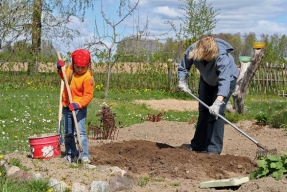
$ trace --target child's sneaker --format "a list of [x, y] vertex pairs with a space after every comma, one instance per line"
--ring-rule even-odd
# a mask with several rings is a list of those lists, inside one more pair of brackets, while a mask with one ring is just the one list
[[81, 163], [86, 164], [90, 164], [91, 162], [88, 157], [82, 157], [81, 159]]
[[65, 157], [64, 155], [64, 159], [67, 163], [71, 163], [76, 162], [76, 157], [72, 158], [70, 155], [66, 155]]

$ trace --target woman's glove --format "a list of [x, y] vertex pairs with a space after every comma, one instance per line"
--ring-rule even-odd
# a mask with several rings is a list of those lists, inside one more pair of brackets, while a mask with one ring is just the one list
[[213, 104], [213, 105], [209, 107], [209, 110], [210, 114], [214, 115], [216, 117], [216, 121], [218, 118], [219, 110], [221, 105], [225, 103], [224, 102], [217, 99], [216, 99]]
[[188, 93], [189, 92], [190, 94], [191, 90], [188, 88], [187, 81], [187, 80], [183, 78], [182, 78], [178, 80], [180, 81], [179, 82], [178, 87], [180, 90]]
[[57, 63], [57, 68], [60, 69], [62, 68], [60, 67], [63, 67], [65, 65], [63, 60], [58, 60]]
[[69, 106], [69, 110], [71, 111], [78, 110], [82, 108], [80, 104], [76, 103], [70, 103]]

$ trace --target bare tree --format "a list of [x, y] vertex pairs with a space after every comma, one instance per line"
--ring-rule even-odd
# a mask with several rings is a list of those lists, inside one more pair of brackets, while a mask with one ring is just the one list
[[38, 71], [37, 70], [36, 65], [37, 61], [37, 57], [41, 49], [41, 37], [42, 29], [41, 31], [42, 25], [41, 19], [42, 13], [42, 9], [44, 1], [45, 0], [34, 0], [33, 5], [32, 24], [32, 48], [31, 52], [33, 56], [34, 55], [37, 56], [32, 58], [35, 58], [31, 61], [30, 62], [28, 66], [28, 74], [33, 74]]
[[[25, 34], [30, 33], [27, 29], [25, 24], [29, 21], [29, 15], [31, 15], [31, 11], [30, 7], [27, 6], [27, 1], [17, 1], [1, 0], [0, 13], [0, 37], [2, 45], [3, 51], [4, 52], [14, 51], [9, 48], [12, 48], [12, 44], [20, 39], [25, 39]], [[5, 57], [7, 59], [12, 58], [12, 54], [9, 55], [11, 56]], [[1, 64], [2, 65], [5, 61], [4, 59]]]
[[248, 92], [248, 89], [249, 85], [253, 78], [264, 56], [266, 48], [263, 49], [255, 50], [255, 53], [253, 58], [251, 62], [247, 65], [245, 70], [241, 70], [239, 75], [243, 77], [237, 80], [237, 86], [235, 91], [232, 96], [233, 96], [234, 102], [235, 111], [240, 114], [244, 114], [245, 113], [245, 109], [244, 100]]
[[139, 3], [139, 0], [136, 1], [133, 5], [127, 0], [120, 0], [120, 3], [118, 11], [118, 20], [116, 21], [111, 19], [106, 16], [103, 6], [102, 4], [101, 9], [101, 14], [104, 21], [105, 26], [112, 31], [109, 34], [108, 30], [101, 33], [99, 29], [98, 30], [98, 26], [97, 22], [95, 26], [96, 27], [95, 32], [96, 33], [94, 38], [91, 43], [90, 41], [88, 44], [88, 48], [89, 47], [91, 51], [95, 51], [97, 56], [101, 57], [103, 59], [107, 66], [107, 77], [106, 82], [105, 93], [104, 98], [107, 99], [108, 98], [109, 88], [111, 76], [111, 70], [113, 66], [117, 61], [120, 56], [121, 55], [112, 55], [115, 51], [117, 44], [119, 44], [121, 40], [121, 37], [117, 27], [122, 24], [125, 19], [132, 15], [132, 14], [136, 9]]
[[2, 39], [3, 44], [12, 44], [17, 41], [24, 39], [27, 43], [31, 43], [33, 48], [29, 51], [33, 59], [29, 61], [28, 69], [28, 73], [32, 75], [37, 72], [37, 57], [41, 50], [41, 45], [42, 39], [47, 40], [54, 39], [61, 43], [67, 43], [79, 33], [78, 29], [74, 29], [68, 26], [75, 17], [81, 20], [79, 21], [84, 21], [85, 12], [87, 8], [93, 8], [93, 0], [70, 0], [66, 1], [58, 0], [17, 0], [13, 1], [7, 0], [2, 0], [0, 14], [0, 39]]

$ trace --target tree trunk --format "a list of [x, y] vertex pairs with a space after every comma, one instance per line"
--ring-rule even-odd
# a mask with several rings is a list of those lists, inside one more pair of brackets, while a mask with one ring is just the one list
[[38, 72], [37, 65], [38, 60], [37, 62], [38, 53], [40, 53], [41, 49], [41, 26], [42, 28], [41, 20], [42, 12], [43, 0], [34, 0], [33, 20], [32, 27], [32, 47], [31, 54], [32, 54], [34, 59], [33, 60], [29, 62], [28, 67], [28, 71], [27, 71], [29, 75], [33, 75]]
[[105, 100], [108, 98], [109, 88], [110, 81], [111, 71], [112, 66], [109, 61], [108, 65], [107, 78], [105, 90], [104, 99]]
[[245, 108], [244, 101], [245, 97], [247, 94], [249, 85], [255, 74], [255, 73], [259, 67], [260, 64], [265, 53], [265, 47], [264, 49], [256, 50], [253, 58], [249, 66], [243, 66], [242, 71], [240, 71], [240, 74], [238, 78], [236, 88], [234, 94], [232, 95], [234, 100], [234, 107], [236, 112], [240, 114], [244, 114], [245, 112]]

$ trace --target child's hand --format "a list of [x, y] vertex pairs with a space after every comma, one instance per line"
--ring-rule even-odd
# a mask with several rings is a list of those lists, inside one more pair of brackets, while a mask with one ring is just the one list
[[65, 65], [63, 60], [58, 60], [57, 63], [57, 68], [60, 69], [62, 68], [60, 67], [63, 67]]
[[69, 106], [69, 110], [71, 111], [78, 110], [82, 108], [80, 104], [76, 103], [70, 103]]

